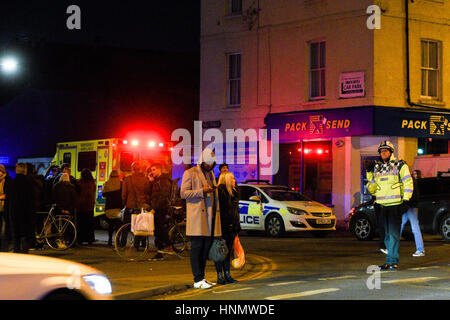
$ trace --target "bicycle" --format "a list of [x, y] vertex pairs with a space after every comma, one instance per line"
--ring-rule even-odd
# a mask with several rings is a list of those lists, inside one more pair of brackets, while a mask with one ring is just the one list
[[[179, 258], [181, 253], [190, 250], [190, 242], [186, 234], [186, 217], [185, 202], [180, 199], [178, 185], [179, 178], [172, 181], [171, 193], [169, 198], [168, 225], [169, 245], [175, 253], [160, 250], [159, 252], [167, 254], [176, 254]], [[131, 231], [131, 223], [127, 222], [120, 227], [117, 231], [114, 240], [115, 251], [119, 256], [128, 261], [137, 261], [147, 259], [147, 253], [159, 251], [155, 247], [151, 246], [151, 236], [135, 236]]]
[[[147, 255], [151, 252], [159, 252], [152, 244], [152, 239], [153, 235], [137, 236], [131, 232], [131, 223], [129, 222], [124, 224], [117, 230], [114, 241], [115, 252], [122, 258], [128, 261], [133, 261], [148, 260]], [[169, 210], [169, 233], [169, 244], [174, 252], [160, 251], [161, 253], [178, 255], [187, 250], [189, 250], [189, 241], [186, 235], [186, 224], [184, 216], [180, 211], [183, 207], [177, 207], [171, 206]]]
[[169, 241], [170, 245], [175, 252], [180, 254], [185, 251], [190, 250], [190, 242], [188, 236], [186, 236], [186, 214], [185, 210], [183, 206], [170, 206], [169, 213]]
[[68, 218], [62, 215], [55, 215], [54, 212], [57, 206], [53, 204], [44, 221], [44, 223], [40, 233], [35, 235], [37, 243], [38, 244], [43, 246], [44, 240], [50, 248], [56, 250], [61, 251], [66, 250], [74, 245], [76, 239], [77, 233], [76, 228], [73, 222]]

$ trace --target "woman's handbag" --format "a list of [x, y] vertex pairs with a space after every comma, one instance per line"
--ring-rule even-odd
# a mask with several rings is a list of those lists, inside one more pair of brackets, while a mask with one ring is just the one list
[[214, 262], [221, 262], [225, 260], [228, 254], [228, 248], [224, 239], [219, 237], [215, 237], [211, 245], [208, 256], [208, 259]]
[[221, 237], [214, 237], [215, 223], [217, 212], [217, 210], [212, 220], [212, 230], [211, 235], [212, 241], [211, 246], [209, 250], [208, 257], [208, 259], [216, 263], [217, 262], [221, 262], [225, 260], [227, 256], [229, 251], [225, 240]]

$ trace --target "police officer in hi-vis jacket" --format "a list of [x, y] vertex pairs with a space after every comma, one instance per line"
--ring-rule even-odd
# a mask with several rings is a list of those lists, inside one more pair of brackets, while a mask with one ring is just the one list
[[380, 270], [397, 270], [399, 262], [400, 229], [401, 227], [402, 215], [409, 207], [408, 202], [412, 196], [413, 192], [413, 181], [408, 167], [405, 161], [394, 159], [394, 145], [389, 141], [383, 141], [378, 148], [380, 159], [373, 168], [368, 169], [366, 174], [368, 181], [367, 186], [370, 193], [376, 197], [375, 201], [380, 207], [381, 212], [384, 213], [385, 239], [386, 248], [388, 252], [386, 259], [386, 263], [380, 266]]

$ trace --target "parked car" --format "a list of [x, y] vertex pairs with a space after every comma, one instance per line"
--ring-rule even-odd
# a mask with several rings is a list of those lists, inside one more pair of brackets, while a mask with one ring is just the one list
[[[418, 212], [419, 224], [423, 233], [430, 234], [440, 234], [445, 242], [450, 242], [450, 177], [447, 175], [442, 175], [438, 177], [428, 178], [423, 178], [418, 180], [418, 189], [419, 193], [418, 202]], [[358, 240], [372, 240], [376, 235], [376, 217], [374, 209], [373, 202], [369, 201], [354, 208], [349, 212], [349, 228]], [[407, 238], [413, 238], [409, 222], [405, 225], [403, 237]]]
[[0, 253], [0, 300], [111, 300], [111, 285], [107, 277], [100, 271], [85, 265], [61, 259], [40, 256], [29, 254], [5, 253]]
[[288, 187], [284, 186], [259, 183], [253, 184], [245, 183], [239, 185], [240, 196], [239, 207], [241, 229], [249, 231], [264, 231], [270, 236], [274, 237], [281, 236], [284, 232], [312, 231], [313, 235], [317, 237], [324, 237], [330, 232], [335, 230], [336, 222], [336, 217], [331, 208], [314, 201], [299, 193], [292, 190]]

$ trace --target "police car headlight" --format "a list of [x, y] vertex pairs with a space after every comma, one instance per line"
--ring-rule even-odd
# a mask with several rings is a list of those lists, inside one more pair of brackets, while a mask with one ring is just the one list
[[108, 295], [112, 293], [112, 289], [111, 284], [107, 277], [106, 276], [94, 274], [95, 275], [87, 275], [83, 277], [83, 278], [90, 287], [94, 290], [100, 294], [104, 295]]
[[295, 208], [289, 207], [287, 207], [287, 209], [291, 214], [298, 215], [303, 215], [307, 214], [307, 212], [303, 210]]

